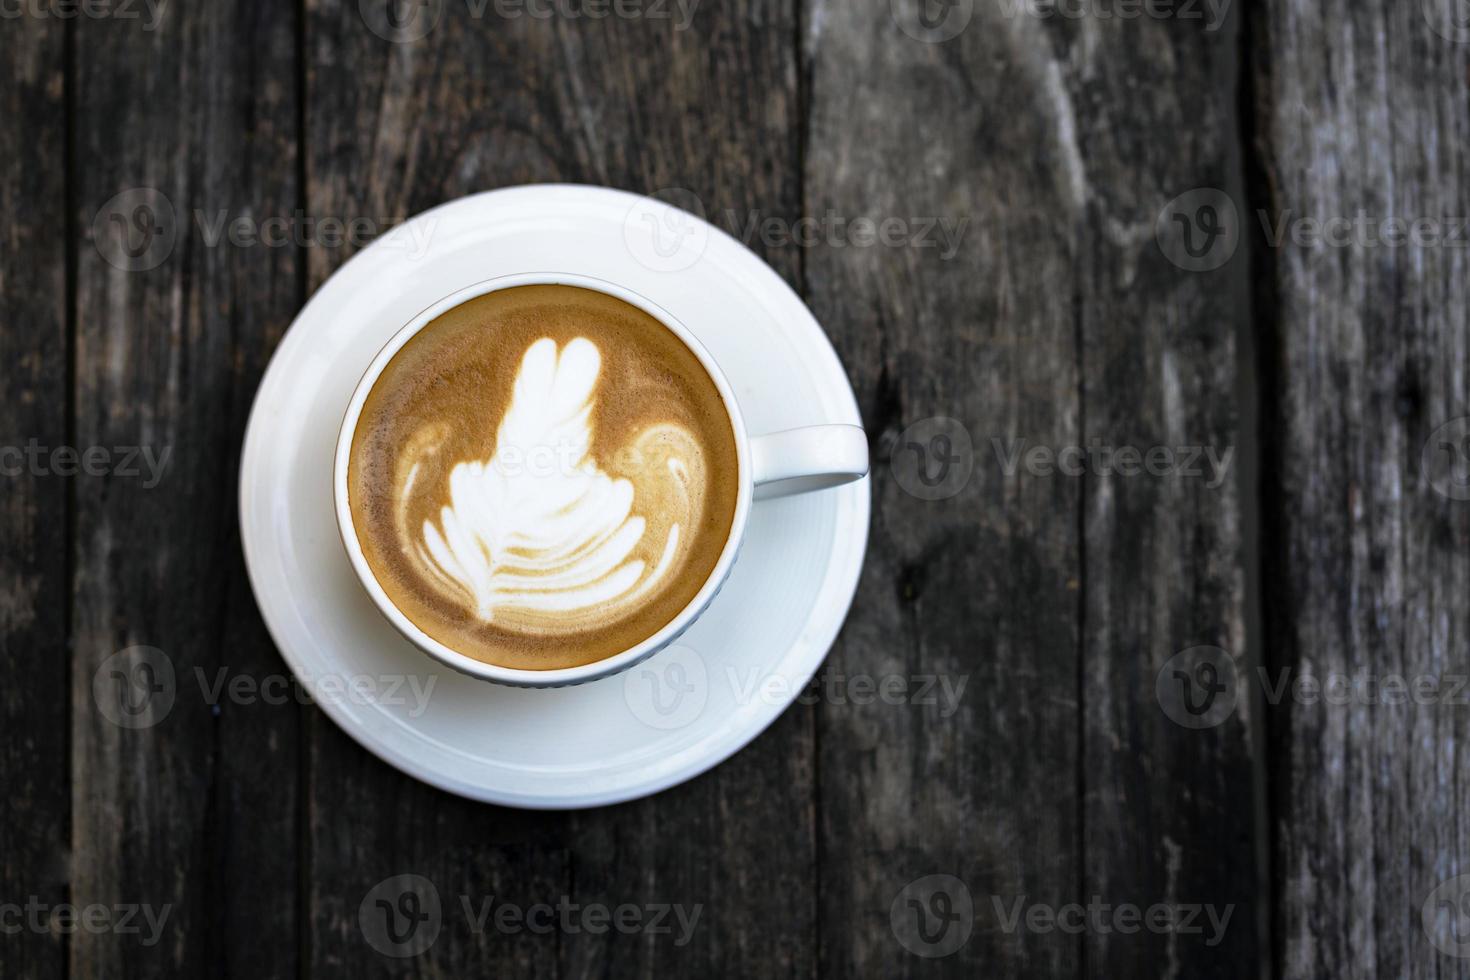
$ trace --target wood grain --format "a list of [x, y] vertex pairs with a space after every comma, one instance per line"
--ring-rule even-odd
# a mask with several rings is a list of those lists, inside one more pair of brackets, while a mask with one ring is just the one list
[[[1226, 643], [1245, 656], [1236, 483], [1208, 489], [1197, 479], [1008, 472], [1003, 453], [1035, 447], [1234, 445], [1234, 333], [1244, 318], [1244, 263], [1207, 278], [1169, 265], [1154, 242], [1154, 221], [1166, 201], [1189, 188], [1239, 182], [1232, 104], [1233, 31], [1211, 37], [1180, 23], [1045, 19], [976, 5], [969, 25], [948, 40], [916, 40], [899, 4], [813, 4], [807, 38], [813, 69], [808, 195], [813, 213], [970, 220], [970, 234], [951, 262], [922, 248], [814, 250], [808, 265], [812, 299], [854, 375], [877, 456], [876, 515], [864, 586], [833, 664], [850, 673], [969, 677], [965, 700], [951, 719], [911, 707], [825, 708], [820, 716], [823, 853], [823, 962], [840, 975], [909, 975], [930, 969], [886, 928], [890, 904], [911, 879], [942, 872], [963, 880], [974, 905], [975, 935], [941, 965], [955, 974], [1240, 976], [1255, 967], [1254, 859], [1247, 709], [1210, 734], [1179, 729], [1160, 710], [1153, 679], [1171, 654], [1198, 643]], [[1214, 903], [1236, 915], [1219, 947], [1193, 936], [1006, 926], [1001, 909], [1089, 902], [1095, 895], [1107, 904]], [[915, 499], [908, 448], [934, 415], [962, 421], [973, 441], [974, 476], [950, 500]], [[1208, 131], [1186, 148], [1136, 138], [1151, 126]]]
[[[1046, 89], [1050, 57], [997, 11], [978, 6], [964, 31], [944, 43], [926, 43], [903, 33], [887, 0], [812, 4], [804, 37], [812, 73], [806, 178], [808, 211], [848, 219], [940, 219], [969, 227], [953, 257], [918, 245], [812, 249], [806, 260], [810, 301], [853, 377], [873, 453], [874, 518], [865, 571], [849, 621], [824, 673], [903, 679], [916, 696], [926, 674], [967, 686], [947, 717], [941, 704], [823, 704], [819, 710], [822, 975], [838, 976], [1081, 976], [1076, 936], [1005, 933], [993, 907], [1020, 899], [1057, 906], [1076, 896], [1081, 867], [1078, 785], [1079, 483], [1006, 476], [996, 461], [991, 438], [1065, 446], [1081, 437], [1072, 288], [1077, 245], [1075, 221], [1055, 204], [1071, 178]], [[955, 953], [931, 960], [898, 939], [889, 914], [910, 915], [908, 883], [935, 873], [959, 878], [973, 902], [974, 934]], [[974, 468], [967, 486], [945, 499], [923, 499], [910, 441], [931, 446], [930, 417], [953, 417], [971, 434]], [[921, 463], [936, 476], [939, 461], [926, 456]]]
[[[64, 167], [55, 165], [65, 158], [64, 24], [55, 20], [30, 19], [6, 24], [0, 40], [0, 145], [0, 214], [6, 215], [0, 250], [0, 454], [0, 645], [0, 671], [6, 679], [0, 704], [0, 901], [26, 904], [32, 897], [51, 906], [67, 901], [70, 804], [67, 786], [67, 539], [65, 479], [43, 470], [24, 455], [31, 446], [53, 448], [67, 444], [67, 304]], [[65, 941], [60, 935], [24, 930], [0, 940], [0, 976], [59, 976], [65, 970]]]
[[[1470, 871], [1465, 755], [1470, 739], [1470, 710], [1448, 690], [1467, 668], [1466, 638], [1470, 629], [1470, 505], [1440, 491], [1464, 483], [1465, 443], [1446, 424], [1470, 414], [1470, 283], [1463, 229], [1470, 200], [1470, 47], [1434, 30], [1453, 5], [1310, 3], [1282, 0], [1257, 10], [1254, 78], [1265, 227], [1303, 229], [1277, 244], [1263, 241], [1262, 277], [1273, 301], [1267, 327], [1271, 399], [1266, 476], [1268, 563], [1264, 585], [1273, 671], [1355, 685], [1357, 678], [1424, 678], [1433, 685], [1423, 703], [1397, 703], [1381, 693], [1328, 700], [1287, 694], [1270, 712], [1273, 786], [1275, 965], [1279, 977], [1465, 977], [1470, 961], [1438, 951], [1421, 925], [1421, 909], [1439, 884]], [[1455, 234], [1463, 244], [1389, 243], [1378, 223], [1390, 218], [1425, 219]], [[1307, 221], [1356, 220], [1362, 215], [1369, 231], [1335, 235], [1339, 244], [1312, 243]]]
[[[797, 709], [715, 772], [652, 799], [582, 814], [531, 814], [487, 807], [447, 796], [383, 766], [317, 715], [311, 725], [310, 870], [310, 966], [319, 973], [400, 971], [440, 975], [808, 975], [814, 970], [813, 833], [811, 712]], [[450, 2], [428, 7], [439, 19], [420, 40], [396, 44], [369, 30], [356, 2], [311, 2], [307, 27], [309, 201], [314, 214], [404, 217], [465, 194], [519, 183], [553, 181], [596, 183], [646, 192], [682, 187], [700, 198], [707, 213], [793, 215], [799, 208], [794, 7], [783, 0], [755, 0], [698, 6], [687, 30], [666, 19], [499, 16], [497, 7]], [[683, 948], [660, 936], [475, 932], [461, 912], [460, 896], [528, 906], [540, 902], [703, 905], [699, 928]], [[378, 881], [405, 872], [431, 880], [445, 908], [443, 928], [433, 946], [414, 960], [391, 962], [365, 944], [357, 920], [358, 902]], [[313, 287], [340, 264], [347, 253], [313, 249], [310, 262]], [[767, 252], [790, 282], [797, 278], [797, 255]], [[343, 819], [360, 815], [350, 834], [342, 832]], [[677, 11], [679, 5], [647, 5], [639, 9]]]
[[[73, 976], [286, 976], [296, 972], [297, 704], [274, 705], [209, 693], [221, 677], [259, 685], [286, 670], [265, 635], [246, 584], [237, 531], [237, 462], [246, 416], [264, 363], [300, 301], [302, 267], [296, 248], [211, 238], [217, 219], [288, 217], [296, 207], [296, 16], [289, 2], [168, 5], [153, 31], [137, 20], [83, 18], [76, 22], [74, 224], [77, 237], [76, 439], [82, 447], [145, 447], [162, 466], [77, 479], [72, 706], [73, 892], [76, 902], [147, 904], [169, 913], [156, 946], [139, 936], [77, 932], [70, 943]], [[172, 703], [165, 670], [155, 671], [158, 694], [142, 689], [143, 728], [116, 725], [104, 700], [141, 689], [113, 688], [114, 652], [141, 645], [156, 648], [172, 667]]]
[[[1221, 24], [1170, 17], [1045, 16], [1047, 4], [822, 0], [633, 4], [664, 16], [543, 16], [492, 0], [230, 0], [67, 19], [28, 11], [0, 19], [0, 455], [0, 902], [167, 908], [160, 937], [28, 928], [0, 935], [0, 977], [649, 975], [1470, 978], [1422, 910], [1470, 866], [1463, 678], [1470, 662], [1470, 256], [1470, 40], [1450, 0], [1250, 0]], [[260, 622], [239, 555], [236, 459], [264, 363], [302, 302], [354, 249], [229, 239], [235, 218], [394, 221], [477, 190], [551, 180], [688, 192], [804, 294], [844, 359], [872, 440], [874, 513], [866, 572], [814, 705], [797, 705], [751, 746], [700, 779], [632, 805], [545, 815], [480, 806], [427, 788], [364, 752], [316, 708], [229, 694], [289, 675]], [[460, 901], [702, 905], [687, 947], [665, 936], [474, 931]], [[432, 880], [446, 912], [440, 939], [421, 956], [395, 961], [373, 950], [357, 920], [367, 890], [401, 872]], [[1224, 935], [1036, 928], [1008, 914], [1098, 901], [1231, 908]], [[1027, 466], [1024, 451], [1092, 445], [1235, 451], [1225, 474], [1072, 475]], [[1218, 722], [1189, 728], [1166, 696], [1177, 652], [1218, 646], [1238, 681]], [[1226, 208], [1241, 241], [1207, 269], [1181, 258], [1172, 201], [1198, 233], [1205, 200]], [[913, 930], [950, 909], [913, 884], [936, 874], [969, 911], [967, 936], [952, 951]], [[107, 451], [102, 473], [70, 472], [30, 446]], [[1446, 241], [1385, 243], [1381, 218], [1424, 219]], [[382, 34], [388, 12], [433, 21], [421, 39], [400, 44]], [[1382, 683], [1430, 681], [1427, 703], [1397, 703]], [[1304, 241], [1330, 219], [1347, 219], [1346, 241]], [[1335, 677], [1349, 704], [1292, 684]], [[957, 485], [924, 482], [954, 452]], [[816, 220], [817, 245], [791, 241], [800, 218]], [[852, 697], [892, 679], [901, 697]]]
[[[1257, 974], [1263, 961], [1257, 862], [1258, 829], [1250, 688], [1238, 683], [1233, 709], [1208, 728], [1180, 725], [1174, 691], [1162, 702], [1157, 677], [1172, 686], [1181, 652], [1205, 645], [1230, 656], [1237, 679], [1248, 676], [1259, 655], [1249, 647], [1245, 618], [1246, 533], [1241, 516], [1244, 472], [1253, 443], [1244, 439], [1237, 339], [1251, 330], [1248, 253], [1238, 245], [1240, 205], [1224, 218], [1238, 235], [1219, 239], [1204, 268], [1179, 263], [1178, 241], [1156, 227], [1171, 201], [1221, 193], [1232, 203], [1244, 199], [1237, 100], [1238, 20], [1139, 19], [1085, 21], [1067, 38], [1062, 73], [1067, 94], [1058, 111], [1076, 120], [1078, 168], [1069, 174], [1080, 193], [1067, 213], [1079, 229], [1078, 264], [1072, 286], [1079, 333], [1083, 431], [1089, 446], [1118, 447], [1118, 456], [1084, 475], [1084, 551], [1082, 779], [1085, 864], [1081, 897], [1141, 906], [1204, 907], [1177, 931], [1089, 929], [1083, 954], [1089, 975], [1241, 978]], [[1130, 447], [1158, 468], [1138, 472], [1123, 454]]]

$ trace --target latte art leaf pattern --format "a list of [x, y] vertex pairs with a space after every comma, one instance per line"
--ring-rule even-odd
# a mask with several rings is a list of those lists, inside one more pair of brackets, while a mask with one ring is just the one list
[[[555, 632], [608, 621], [666, 578], [677, 565], [682, 536], [701, 504], [690, 485], [690, 468], [698, 458], [696, 438], [681, 426], [659, 423], [642, 432], [623, 450], [638, 463], [630, 478], [611, 476], [593, 455], [593, 421], [602, 360], [597, 345], [579, 336], [561, 348], [550, 338], [538, 339], [525, 351], [490, 459], [460, 461], [449, 470], [447, 500], [435, 520], [424, 521], [415, 545], [419, 561], [449, 594], [456, 595], [479, 620], [540, 632]], [[639, 509], [657, 507], [657, 532]]]
[[555, 670], [599, 661], [653, 637], [700, 595], [729, 548], [741, 490], [741, 458], [725, 394], [695, 352], [668, 325], [636, 306], [601, 292], [560, 284], [536, 284], [493, 290], [442, 313], [407, 340], [385, 364], [362, 405], [347, 465], [348, 500], [359, 545], [376, 582], [397, 610], [432, 640], [474, 660], [518, 669]]

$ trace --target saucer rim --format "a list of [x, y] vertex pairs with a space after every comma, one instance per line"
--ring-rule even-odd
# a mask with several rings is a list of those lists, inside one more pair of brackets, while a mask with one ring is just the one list
[[[787, 687], [789, 695], [729, 733], [730, 720], [718, 724], [704, 741], [683, 751], [700, 757], [655, 775], [608, 789], [554, 796], [487, 786], [434, 769], [399, 749], [391, 740], [373, 738], [370, 730], [345, 705], [326, 698], [316, 702], [337, 727], [373, 755], [411, 778], [467, 799], [528, 810], [563, 811], [614, 805], [654, 795], [700, 776], [744, 749], [785, 713], [825, 661], [851, 609], [864, 566], [872, 512], [872, 474], [822, 495], [850, 494], [855, 510], [853, 522], [838, 521], [819, 598], [805, 616], [804, 626], [819, 624], [817, 631], [801, 638], [810, 651]], [[345, 261], [315, 290], [278, 343], [255, 391], [242, 444], [239, 474], [239, 511], [241, 544], [248, 580], [264, 625], [282, 659], [298, 678], [303, 676], [301, 657], [283, 639], [281, 626], [262, 598], [268, 592], [259, 577], [269, 539], [250, 516], [259, 509], [252, 494], [252, 475], [266, 459], [260, 441], [270, 409], [263, 396], [306, 340], [302, 322], [322, 315], [323, 296], [332, 281], [346, 276], [384, 242], [381, 238]], [[620, 201], [626, 208], [648, 199], [643, 195], [596, 185], [549, 183], [506, 187], [457, 198], [424, 211], [407, 220], [420, 221], [447, 210], [537, 204], [534, 198], [547, 197], [549, 203], [584, 203], [590, 210]], [[828, 422], [863, 425], [856, 398], [832, 342], [797, 292], [759, 256], [721, 228], [701, 218], [711, 238], [737, 247], [763, 283], [804, 312], [812, 342], [824, 345], [842, 380], [824, 377], [817, 384], [828, 386], [845, 406], [845, 416]], [[467, 751], [420, 731], [418, 737], [473, 759]], [[607, 684], [616, 674], [586, 682]], [[301, 419], [293, 424], [310, 426], [315, 420]], [[392, 633], [393, 626], [384, 619], [381, 628]]]

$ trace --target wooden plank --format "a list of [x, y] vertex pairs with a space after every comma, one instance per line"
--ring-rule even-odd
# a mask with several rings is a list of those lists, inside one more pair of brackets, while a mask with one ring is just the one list
[[[365, 942], [356, 921], [359, 902], [371, 887], [389, 876], [412, 872], [431, 880], [445, 907], [444, 926], [430, 949], [396, 963], [399, 970], [433, 975], [550, 974], [808, 975], [812, 972], [814, 919], [811, 711], [797, 707], [741, 754], [695, 782], [639, 803], [574, 814], [527, 814], [468, 803], [423, 786], [373, 759], [318, 715], [311, 725], [311, 966], [333, 974], [394, 968]], [[681, 4], [632, 5], [673, 18], [499, 17], [496, 5], [445, 3], [421, 7], [429, 22], [404, 21], [419, 40], [397, 43], [384, 21], [371, 30], [351, 0], [312, 0], [307, 27], [310, 206], [321, 215], [403, 217], [465, 194], [525, 182], [560, 180], [611, 185], [646, 192], [680, 186], [700, 197], [708, 214], [797, 213], [795, 12], [789, 0], [759, 0], [697, 5], [688, 30], [679, 30]], [[681, 948], [652, 936], [474, 933], [458, 905], [462, 895], [527, 905], [540, 901], [704, 904], [705, 911], [691, 942]], [[318, 286], [349, 252], [315, 250], [310, 261], [312, 284]], [[789, 282], [797, 280], [797, 255], [779, 250], [770, 255]], [[343, 813], [368, 815], [349, 835], [340, 832]]]
[[[1088, 928], [1082, 956], [1090, 975], [1240, 978], [1259, 974], [1263, 959], [1257, 874], [1257, 815], [1250, 687], [1240, 682], [1257, 662], [1246, 629], [1242, 483], [1254, 453], [1237, 376], [1238, 340], [1251, 330], [1248, 251], [1240, 247], [1243, 175], [1236, 108], [1240, 18], [1223, 21], [1147, 17], [1083, 21], [1071, 48], [1076, 60], [1060, 69], [1067, 93], [1060, 111], [1077, 126], [1071, 217], [1080, 229], [1077, 272], [1072, 288], [1079, 324], [1083, 430], [1087, 446], [1114, 447], [1087, 464], [1084, 480], [1083, 757], [1085, 871], [1081, 899], [1163, 909], [1157, 928]], [[1210, 677], [1206, 670], [1237, 679], [1234, 687], [1205, 702], [1197, 685]], [[1188, 134], [1188, 139], [1143, 138], [1147, 133]], [[1221, 232], [1207, 238], [1212, 215], [1218, 216]]]
[[218, 222], [290, 216], [298, 205], [296, 11], [286, 0], [167, 6], [157, 19], [83, 18], [76, 22], [75, 84], [77, 281], [76, 441], [116, 455], [142, 450], [131, 465], [77, 480], [75, 619], [73, 662], [73, 896], [79, 902], [144, 904], [163, 920], [157, 935], [75, 934], [70, 944], [74, 976], [284, 976], [296, 973], [297, 705], [210, 694], [219, 682], [261, 685], [286, 670], [265, 635], [245, 580], [237, 529], [237, 463], [247, 413], [263, 365], [300, 301], [303, 270], [298, 249], [231, 236]]
[[[0, 49], [0, 114], [7, 122], [0, 130], [0, 212], [6, 216], [0, 255], [0, 366], [5, 381], [0, 406], [0, 587], [0, 670], [8, 680], [0, 701], [0, 850], [0, 900], [26, 905], [32, 896], [49, 907], [67, 902], [70, 802], [67, 786], [68, 675], [66, 654], [67, 498], [64, 478], [50, 472], [49, 451], [67, 443], [67, 376], [65, 206], [65, 157], [64, 24], [54, 19], [28, 17], [5, 24]], [[64, 974], [66, 938], [27, 928], [0, 941], [0, 976], [50, 977]]]
[[[1273, 676], [1334, 682], [1330, 693], [1290, 688], [1270, 714], [1274, 831], [1275, 968], [1279, 977], [1421, 977], [1470, 976], [1469, 948], [1453, 946], [1454, 931], [1466, 936], [1470, 864], [1470, 785], [1464, 777], [1470, 714], [1453, 688], [1467, 672], [1466, 638], [1470, 633], [1470, 506], [1466, 501], [1466, 415], [1470, 413], [1470, 280], [1461, 217], [1470, 211], [1470, 36], [1448, 2], [1358, 4], [1278, 0], [1255, 14], [1253, 83], [1261, 161], [1263, 276], [1272, 297], [1267, 319], [1273, 443], [1268, 447], [1265, 590]], [[1396, 218], [1410, 223], [1397, 232], [1381, 223]], [[1407, 678], [1407, 695], [1389, 679]]]
[[[893, 683], [911, 696], [819, 706], [822, 976], [1081, 976], [1076, 936], [1007, 932], [994, 909], [1021, 900], [1057, 907], [1076, 898], [1082, 873], [1078, 818], [1079, 482], [1006, 476], [991, 439], [1069, 446], [1081, 438], [1074, 299], [1078, 245], [1067, 119], [1058, 118], [1057, 63], [1042, 35], [983, 4], [952, 4], [926, 29], [914, 5], [854, 0], [808, 5], [804, 38], [812, 77], [806, 179], [807, 212], [840, 220], [898, 221], [885, 245], [852, 229], [806, 256], [808, 296], [852, 375], [873, 447], [875, 511], [865, 573], [841, 641], [825, 670], [830, 677]], [[930, 676], [960, 695], [921, 691]]]
[[[1200, 643], [1227, 644], [1245, 656], [1238, 494], [1233, 475], [1212, 489], [1201, 478], [1059, 473], [1056, 460], [1066, 447], [1234, 446], [1234, 330], [1245, 321], [1243, 263], [1208, 277], [1170, 265], [1153, 242], [1160, 207], [1189, 187], [1239, 182], [1231, 99], [1235, 33], [1146, 19], [1051, 25], [1019, 8], [949, 5], [949, 20], [919, 21], [911, 7], [873, 2], [813, 7], [807, 39], [815, 63], [808, 193], [812, 213], [971, 223], [961, 247], [946, 263], [942, 246], [814, 250], [808, 264], [812, 300], [854, 372], [880, 464], [869, 569], [837, 663], [846, 673], [970, 679], [957, 713], [878, 705], [821, 712], [824, 865], [823, 960], [839, 973], [916, 972], [946, 947], [890, 932], [886, 919], [911, 879], [943, 872], [966, 884], [974, 935], [942, 962], [958, 976], [979, 970], [1015, 975], [1241, 975], [1255, 967], [1253, 818], [1247, 705], [1212, 733], [1180, 729], [1161, 711], [1154, 678], [1172, 654]], [[1088, 920], [1079, 939], [1059, 928], [1006, 925], [1014, 911], [1092, 902], [1234, 907], [1223, 941], [1144, 929], [1130, 936]], [[937, 416], [962, 422], [975, 469], [966, 487], [940, 499], [917, 478], [914, 442], [944, 453]], [[1187, 150], [1118, 136], [1188, 121], [1210, 132]], [[1040, 447], [1052, 453], [1051, 465], [1010, 456]], [[1140, 71], [1148, 82], [1149, 100], [1128, 95]], [[1207, 773], [1180, 796], [1180, 772]], [[877, 855], [864, 866], [842, 860], [854, 852]]]

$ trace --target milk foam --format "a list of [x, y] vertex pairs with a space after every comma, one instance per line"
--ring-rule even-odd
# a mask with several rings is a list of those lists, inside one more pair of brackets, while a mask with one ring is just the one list
[[[610, 475], [592, 453], [596, 399], [603, 358], [594, 342], [579, 336], [561, 348], [550, 338], [537, 339], [524, 353], [490, 458], [458, 461], [449, 471], [446, 504], [417, 530], [400, 525], [400, 540], [432, 582], [481, 621], [532, 633], [568, 632], [613, 622], [668, 577], [677, 566], [703, 506], [704, 464], [695, 435], [679, 424], [660, 421], [641, 430], [619, 453], [620, 477]], [[430, 429], [414, 440], [398, 500], [407, 501], [419, 476], [419, 459], [438, 452], [446, 434]]]

